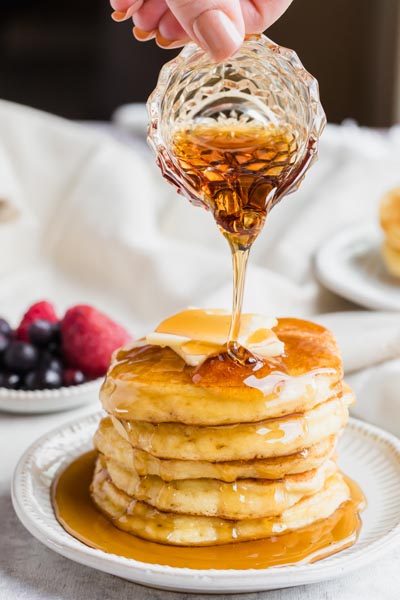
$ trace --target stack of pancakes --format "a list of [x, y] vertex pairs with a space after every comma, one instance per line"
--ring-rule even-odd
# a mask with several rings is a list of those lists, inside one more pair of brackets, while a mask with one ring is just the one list
[[338, 436], [347, 422], [352, 393], [342, 380], [342, 364], [335, 340], [329, 331], [310, 322], [293, 319], [280, 319], [274, 331], [285, 347], [284, 354], [265, 360], [255, 369], [238, 365], [220, 355], [210, 359], [198, 368], [190, 366], [171, 348], [141, 344], [117, 352], [101, 392], [103, 406], [109, 415], [102, 420], [95, 435], [95, 447], [99, 452], [90, 494], [98, 508], [119, 528], [141, 538], [166, 544], [191, 546], [212, 545], [259, 539], [299, 529], [330, 516], [351, 494], [336, 464], [335, 445]]
[[382, 253], [384, 261], [389, 272], [396, 277], [400, 277], [400, 188], [395, 188], [387, 193], [383, 198], [380, 205], [380, 216], [381, 226], [385, 235], [385, 240], [382, 249]]

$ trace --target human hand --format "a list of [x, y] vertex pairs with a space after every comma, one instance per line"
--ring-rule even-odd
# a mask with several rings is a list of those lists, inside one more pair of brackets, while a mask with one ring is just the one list
[[138, 40], [145, 41], [155, 38], [158, 45], [164, 48], [174, 48], [182, 46], [191, 39], [197, 43], [218, 62], [232, 55], [242, 44], [245, 34], [258, 33], [263, 31], [275, 22], [291, 4], [292, 0], [109, 0], [115, 12], [111, 15], [115, 21], [123, 21], [132, 17], [134, 24], [133, 33]]

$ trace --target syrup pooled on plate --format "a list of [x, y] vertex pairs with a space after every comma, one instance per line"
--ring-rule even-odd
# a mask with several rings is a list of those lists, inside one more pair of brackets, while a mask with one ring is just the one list
[[338, 552], [354, 544], [357, 538], [361, 524], [359, 513], [365, 503], [364, 497], [358, 486], [346, 477], [346, 482], [351, 492], [351, 499], [340, 506], [329, 518], [318, 521], [309, 526], [295, 532], [280, 535], [257, 541], [193, 548], [171, 546], [146, 541], [116, 528], [110, 520], [101, 514], [92, 502], [89, 492], [96, 456], [96, 452], [89, 452], [74, 460], [55, 481], [52, 492], [53, 504], [57, 518], [66, 531], [88, 546], [113, 554], [145, 563], [195, 569], [261, 569], [269, 567], [316, 561]]

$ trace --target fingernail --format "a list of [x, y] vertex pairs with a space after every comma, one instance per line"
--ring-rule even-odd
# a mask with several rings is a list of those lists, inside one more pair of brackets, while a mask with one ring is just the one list
[[148, 32], [140, 29], [136, 27], [133, 28], [133, 33], [136, 39], [140, 41], [148, 41], [155, 38], [157, 33], [157, 31], [155, 30]]
[[178, 40], [169, 40], [161, 35], [158, 31], [156, 37], [156, 42], [159, 47], [163, 49], [173, 49], [178, 48], [183, 46], [187, 43], [188, 39]]
[[193, 29], [195, 34], [203, 48], [209, 52], [216, 60], [221, 60], [231, 55], [239, 48], [243, 41], [243, 38], [227, 15], [223, 11], [212, 9], [201, 14], [195, 21], [193, 25]]
[[141, 7], [143, 3], [143, 0], [136, 0], [129, 8], [128, 10], [124, 12], [120, 11], [114, 11], [111, 16], [114, 21], [118, 22], [122, 22], [127, 20], [133, 17], [133, 16]]
[[126, 12], [115, 11], [111, 14], [111, 18], [116, 22], [122, 22], [128, 19], [130, 17], [128, 17]]

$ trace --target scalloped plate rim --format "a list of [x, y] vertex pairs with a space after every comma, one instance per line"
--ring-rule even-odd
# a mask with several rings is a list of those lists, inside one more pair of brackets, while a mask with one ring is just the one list
[[10, 390], [0, 386], [0, 412], [4, 412], [12, 414], [47, 414], [71, 410], [98, 400], [98, 396], [101, 384], [104, 380], [104, 376], [83, 383], [78, 385], [68, 387], [64, 386], [57, 389], [33, 390]]

